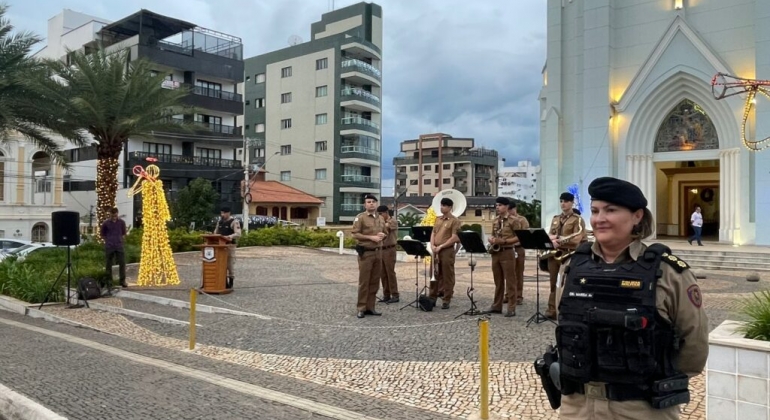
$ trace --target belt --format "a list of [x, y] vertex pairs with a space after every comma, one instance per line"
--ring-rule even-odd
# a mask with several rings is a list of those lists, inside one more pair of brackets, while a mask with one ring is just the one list
[[386, 246], [383, 246], [381, 249], [383, 250], [395, 247], [397, 245], [390, 245]]
[[501, 247], [501, 249], [513, 249], [516, 247], [512, 246], [505, 246]]
[[584, 394], [587, 398], [591, 398], [601, 400], [619, 401], [640, 400], [649, 400], [650, 393], [633, 386], [624, 386], [601, 383], [587, 383], [582, 386], [578, 385], [575, 392], [579, 394]]

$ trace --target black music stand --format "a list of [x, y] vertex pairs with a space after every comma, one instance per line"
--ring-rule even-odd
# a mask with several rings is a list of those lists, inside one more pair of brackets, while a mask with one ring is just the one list
[[456, 318], [465, 315], [479, 315], [485, 312], [478, 310], [476, 303], [473, 296], [474, 289], [473, 284], [473, 273], [475, 269], [476, 263], [473, 258], [473, 253], [486, 253], [487, 251], [481, 237], [477, 232], [468, 230], [470, 231], [462, 231], [458, 233], [461, 245], [470, 256], [469, 265], [471, 268], [471, 284], [467, 291], [467, 296], [469, 297], [471, 304], [471, 308], [467, 311], [457, 316]]
[[410, 229], [412, 229], [412, 239], [421, 242], [425, 243], [429, 243], [433, 228], [432, 226], [414, 226]]
[[[514, 231], [521, 245], [524, 249], [545, 250], [553, 250], [554, 247], [549, 235], [544, 229], [528, 229], [524, 230], [516, 230]], [[548, 321], [557, 324], [539, 311], [539, 262], [536, 266], [536, 313], [529, 318], [526, 323], [527, 328], [533, 322], [537, 324]]]
[[[412, 305], [419, 310], [419, 297], [420, 293], [419, 284], [419, 266], [418, 261], [420, 257], [423, 258], [430, 255], [424, 244], [417, 240], [398, 240], [397, 242], [407, 254], [415, 257], [415, 300], [399, 309], [401, 310]], [[423, 290], [427, 288], [427, 280], [425, 280]]]

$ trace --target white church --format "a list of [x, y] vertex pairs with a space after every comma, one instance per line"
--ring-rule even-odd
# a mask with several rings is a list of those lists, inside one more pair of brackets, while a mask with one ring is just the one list
[[[589, 221], [590, 198], [586, 189], [593, 179], [603, 176], [621, 177], [641, 187], [657, 222], [657, 238], [689, 236], [689, 219], [695, 205], [703, 207], [704, 236], [724, 243], [770, 245], [770, 150], [755, 152], [744, 146], [743, 140], [762, 140], [770, 135], [770, 99], [758, 94], [755, 104], [746, 104], [746, 93], [716, 100], [710, 83], [715, 74], [723, 73], [749, 79], [770, 79], [770, 0], [548, 0], [547, 57], [540, 96], [541, 140], [540, 183], [543, 221], [559, 213], [559, 194], [577, 184], [585, 220]], [[743, 124], [745, 108], [753, 106]]]

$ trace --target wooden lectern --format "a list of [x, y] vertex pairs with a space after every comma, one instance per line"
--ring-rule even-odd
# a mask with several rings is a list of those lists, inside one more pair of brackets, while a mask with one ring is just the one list
[[202, 285], [199, 291], [211, 294], [228, 294], [234, 290], [226, 288], [227, 267], [229, 254], [228, 253], [228, 243], [222, 235], [216, 234], [202, 235], [205, 244], [195, 246], [202, 248]]

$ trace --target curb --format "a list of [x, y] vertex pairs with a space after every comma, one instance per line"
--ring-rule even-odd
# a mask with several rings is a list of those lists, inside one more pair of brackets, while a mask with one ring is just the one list
[[64, 318], [57, 316], [35, 308], [40, 304], [31, 305], [25, 302], [6, 296], [0, 295], [0, 310], [4, 310], [10, 312], [37, 319], [42, 319], [46, 321], [65, 324], [77, 327], [87, 328], [96, 331], [105, 332], [94, 327]]
[[[189, 302], [175, 299], [124, 290], [120, 290], [113, 296], [120, 298], [132, 299], [185, 309], [189, 309], [190, 306]], [[208, 305], [204, 305], [197, 303], [195, 311], [203, 313], [215, 313], [233, 315], [254, 317], [265, 320], [270, 320], [271, 317], [248, 312], [234, 310]]]
[[67, 418], [62, 416], [21, 394], [17, 393], [10, 389], [0, 384], [0, 412], [3, 418], [9, 420], [67, 420]]

